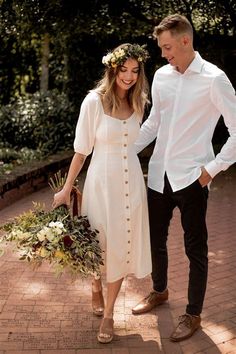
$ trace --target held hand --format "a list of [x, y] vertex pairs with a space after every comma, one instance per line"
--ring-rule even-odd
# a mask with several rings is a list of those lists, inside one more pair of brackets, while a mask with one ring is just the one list
[[212, 177], [209, 174], [204, 167], [201, 167], [202, 172], [199, 178], [199, 181], [202, 187], [208, 186], [207, 185], [208, 183], [212, 181]]
[[57, 193], [54, 194], [54, 200], [52, 204], [52, 207], [55, 208], [59, 206], [64, 204], [68, 206], [70, 206], [70, 192], [68, 192], [63, 189]]

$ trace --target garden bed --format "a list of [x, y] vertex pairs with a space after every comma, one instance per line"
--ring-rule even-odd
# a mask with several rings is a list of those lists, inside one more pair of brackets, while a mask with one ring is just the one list
[[73, 151], [68, 151], [53, 155], [44, 160], [36, 161], [35, 160], [26, 164], [15, 167], [10, 174], [0, 174], [0, 210], [26, 195], [46, 186], [48, 183], [50, 177], [59, 170], [61, 170], [63, 174], [67, 170], [73, 155]]

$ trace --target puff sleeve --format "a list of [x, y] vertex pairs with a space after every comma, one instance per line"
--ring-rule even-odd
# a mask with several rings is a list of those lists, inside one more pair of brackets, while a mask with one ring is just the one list
[[81, 105], [80, 112], [75, 132], [74, 147], [74, 151], [82, 154], [88, 156], [92, 151], [94, 146], [96, 134], [96, 128], [98, 119], [99, 111], [99, 103], [100, 97], [94, 92], [90, 92], [83, 101]]

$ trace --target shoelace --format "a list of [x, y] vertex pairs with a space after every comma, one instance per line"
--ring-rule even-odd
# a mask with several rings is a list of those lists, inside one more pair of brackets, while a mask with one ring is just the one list
[[190, 316], [186, 314], [179, 316], [179, 318], [178, 318], [180, 323], [185, 323], [186, 327], [191, 328], [192, 320], [191, 316]]
[[144, 299], [147, 300], [150, 302], [156, 297], [157, 293], [154, 291], [150, 292], [150, 294]]

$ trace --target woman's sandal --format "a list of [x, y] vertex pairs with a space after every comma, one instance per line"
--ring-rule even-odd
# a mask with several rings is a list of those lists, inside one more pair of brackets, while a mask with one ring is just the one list
[[105, 308], [104, 301], [102, 290], [96, 292], [94, 291], [92, 291], [92, 304], [93, 314], [95, 314], [97, 316], [103, 316], [104, 312], [104, 306]]
[[103, 318], [100, 326], [98, 334], [97, 333], [97, 338], [100, 343], [105, 343], [103, 344], [109, 343], [112, 341], [114, 333], [114, 320], [111, 318]]

